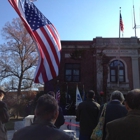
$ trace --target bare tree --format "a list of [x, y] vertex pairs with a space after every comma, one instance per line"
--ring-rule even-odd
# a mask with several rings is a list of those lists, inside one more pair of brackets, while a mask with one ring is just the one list
[[3, 84], [6, 79], [6, 83], [8, 84], [5, 84], [9, 90], [16, 90], [19, 96], [21, 94], [21, 90], [23, 89], [27, 89], [31, 87], [33, 83], [34, 72], [35, 70], [38, 57], [38, 56], [35, 44], [25, 28], [22, 22], [19, 18], [15, 18], [11, 23], [6, 23], [2, 30], [2, 35], [4, 39], [5, 39], [7, 43], [0, 45], [0, 55], [1, 59], [0, 60], [0, 80]]

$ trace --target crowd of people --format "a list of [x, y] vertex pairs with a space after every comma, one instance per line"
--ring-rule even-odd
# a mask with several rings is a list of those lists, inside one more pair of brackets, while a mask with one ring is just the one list
[[[87, 97], [85, 101], [81, 102], [78, 106], [76, 110], [76, 121], [78, 121], [80, 126], [79, 133], [79, 140], [91, 140], [91, 135], [93, 131], [99, 122], [99, 118], [104, 107], [106, 105], [105, 116], [105, 120], [103, 130], [103, 135], [102, 140], [140, 140], [140, 132], [139, 134], [140, 126], [140, 89], [134, 89], [125, 94], [125, 98], [123, 93], [117, 90], [111, 93], [109, 101], [106, 103], [101, 105], [95, 101], [95, 93], [92, 89], [87, 92]], [[52, 90], [46, 94], [41, 95], [37, 100], [34, 111], [34, 121], [32, 125], [23, 128], [15, 132], [12, 140], [73, 140], [73, 137], [69, 135], [60, 129], [59, 128], [63, 125], [65, 121], [62, 110], [55, 98], [55, 94]], [[0, 90], [0, 140], [7, 140], [7, 136], [6, 131], [4, 125], [9, 119], [8, 110], [7, 106], [2, 100], [6, 93], [2, 90]]]
[[87, 100], [79, 104], [76, 115], [77, 119], [80, 123], [80, 131], [79, 140], [90, 140], [91, 138], [92, 132], [95, 128], [99, 120], [102, 110], [105, 105], [106, 104], [105, 116], [105, 120], [103, 128], [103, 135], [102, 140], [140, 140], [140, 132], [139, 134], [140, 126], [140, 89], [135, 89], [130, 91], [125, 95], [125, 99], [123, 93], [117, 90], [111, 93], [110, 100], [106, 103], [102, 105], [101, 106], [94, 100], [95, 96], [95, 95], [94, 91], [89, 91], [87, 95]]

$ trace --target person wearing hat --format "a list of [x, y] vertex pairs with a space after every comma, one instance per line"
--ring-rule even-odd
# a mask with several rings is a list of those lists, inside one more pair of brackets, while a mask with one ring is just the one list
[[1, 87], [0, 89], [0, 140], [7, 140], [7, 131], [5, 127], [5, 123], [9, 121], [9, 117], [8, 110], [6, 103], [5, 103], [2, 101], [5, 95], [5, 93], [3, 89]]

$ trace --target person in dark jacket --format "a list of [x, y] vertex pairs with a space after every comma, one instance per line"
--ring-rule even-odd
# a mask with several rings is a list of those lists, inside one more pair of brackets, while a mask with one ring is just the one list
[[100, 105], [94, 100], [95, 94], [93, 90], [91, 90], [87, 93], [87, 97], [86, 101], [83, 102], [79, 104], [79, 105], [76, 112], [76, 120], [79, 121], [80, 125], [80, 131], [79, 140], [90, 140], [90, 137], [94, 128], [96, 127], [98, 121], [98, 117], [100, 108]]
[[5, 103], [2, 101], [5, 95], [5, 93], [3, 89], [1, 87], [0, 92], [0, 140], [7, 140], [7, 131], [5, 127], [5, 123], [9, 121], [9, 117], [8, 110], [6, 103]]
[[55, 125], [58, 129], [59, 128], [63, 125], [65, 121], [62, 109], [59, 105], [59, 114], [56, 120]]
[[30, 126], [25, 127], [15, 132], [12, 140], [73, 140], [73, 138], [63, 131], [59, 129], [56, 128], [54, 124], [58, 116], [58, 104], [56, 100], [52, 96], [47, 94], [48, 95], [43, 95], [38, 99], [36, 109], [35, 107], [35, 112], [36, 118], [35, 122]]
[[117, 119], [108, 123], [106, 129], [107, 129], [107, 133], [106, 140], [140, 140], [140, 89], [135, 89], [133, 90], [128, 92], [125, 97], [125, 105], [128, 111], [128, 112], [127, 116], [123, 117], [119, 119]]
[[[110, 97], [110, 101], [107, 103], [105, 115], [105, 122], [103, 132], [103, 139], [101, 140], [105, 140], [106, 134], [106, 124], [111, 121], [125, 116], [127, 115], [127, 111], [124, 105], [123, 104], [124, 100], [124, 96], [123, 95], [120, 91], [117, 90], [113, 92]], [[101, 109], [102, 111], [102, 106]]]

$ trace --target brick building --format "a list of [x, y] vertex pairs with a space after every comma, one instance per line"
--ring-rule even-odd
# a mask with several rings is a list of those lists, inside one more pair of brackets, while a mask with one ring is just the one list
[[[98, 94], [102, 91], [104, 92], [106, 96], [114, 90], [118, 89], [124, 93], [131, 89], [140, 87], [140, 79], [139, 75], [140, 63], [139, 53], [140, 44], [140, 40], [134, 37], [128, 38], [107, 38], [97, 37], [90, 41], [61, 41], [62, 46], [61, 61], [59, 76], [51, 81], [45, 85], [45, 90], [50, 90], [50, 84], [54, 89], [54, 86], [56, 90], [58, 85], [64, 94], [68, 90], [72, 92], [76, 92], [76, 86], [78, 83], [79, 90], [82, 92], [84, 86], [85, 91], [92, 89]], [[117, 75], [119, 71], [119, 76]]]

